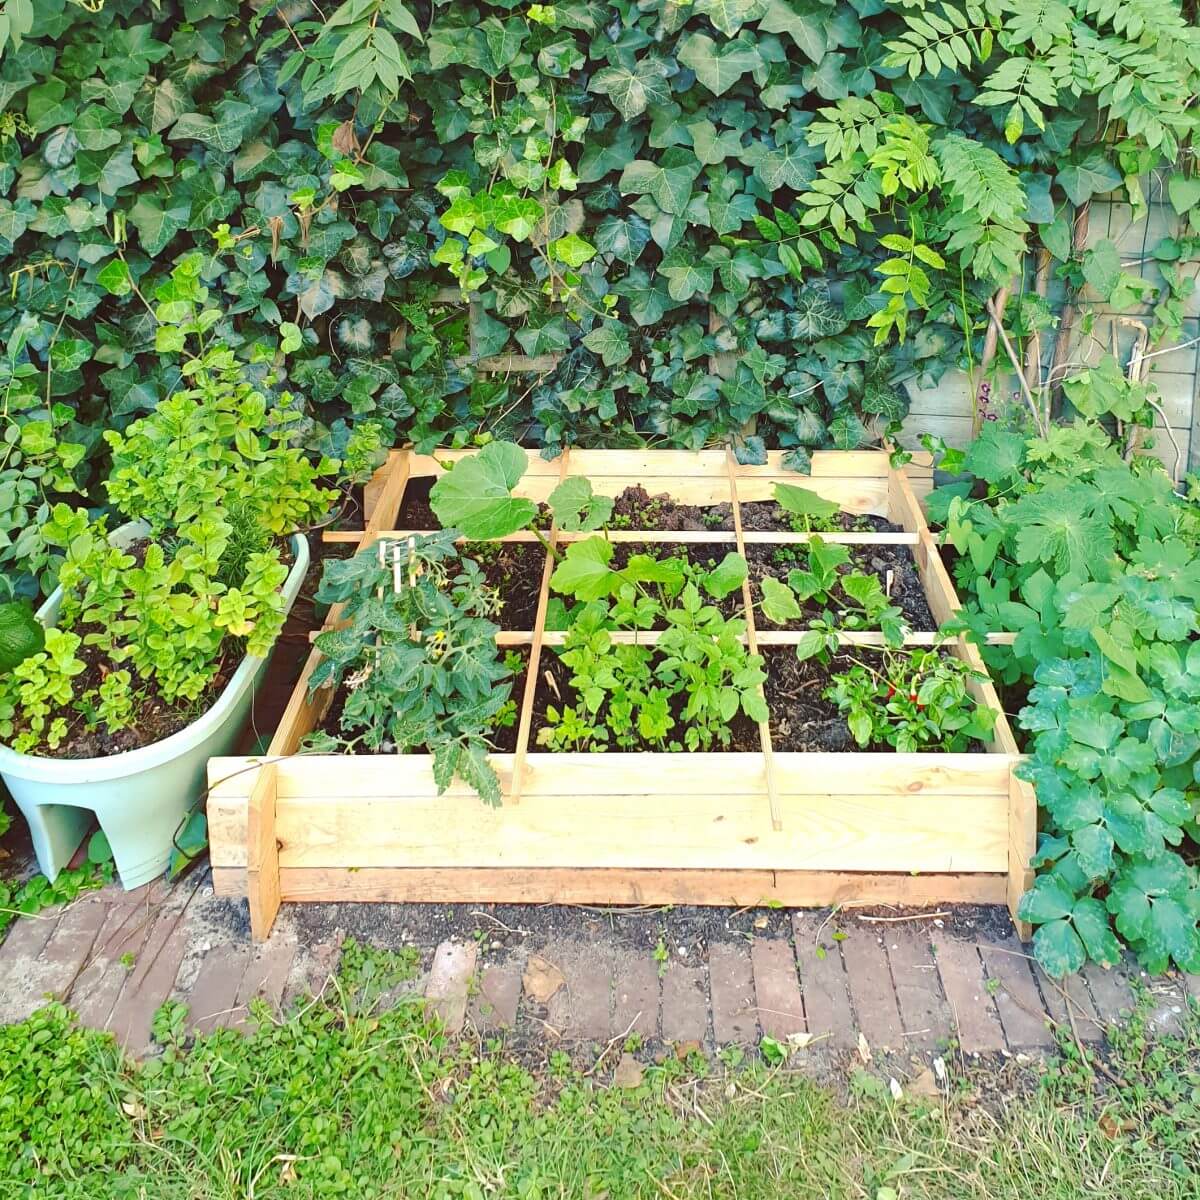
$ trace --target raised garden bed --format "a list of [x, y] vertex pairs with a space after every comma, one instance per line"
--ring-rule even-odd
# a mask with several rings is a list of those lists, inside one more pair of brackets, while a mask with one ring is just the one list
[[[541, 585], [531, 628], [501, 630], [497, 643], [526, 650], [514, 753], [491, 756], [502, 783], [503, 804], [493, 809], [457, 780], [438, 797], [427, 755], [297, 755], [302, 739], [321, 724], [335, 693], [308, 694], [307, 680], [322, 656], [314, 649], [265, 757], [211, 760], [209, 817], [215, 889], [222, 895], [249, 895], [254, 936], [267, 936], [281, 900], [761, 904], [1006, 902], [1012, 910], [1029, 883], [1037, 815], [1033, 791], [1012, 774], [1019, 752], [990, 680], [971, 680], [973, 698], [997, 712], [993, 736], [977, 753], [790, 752], [775, 748], [773, 731], [789, 726], [789, 712], [774, 702], [770, 722], [752, 723], [725, 753], [547, 753], [538, 749], [535, 730], [547, 683], [547, 655], [566, 635], [547, 626], [552, 562], [528, 529], [503, 540], [526, 545], [541, 558]], [[599, 493], [616, 497], [636, 486], [690, 508], [683, 521], [670, 505], [661, 523], [683, 529], [609, 528], [612, 541], [737, 552], [753, 563], [758, 547], [795, 546], [809, 539], [770, 511], [776, 482], [802, 487], [842, 506], [849, 528], [820, 536], [847, 544], [857, 557], [910, 558], [935, 623], [949, 621], [959, 604], [908, 480], [883, 451], [816, 452], [811, 477], [785, 471], [774, 452], [765, 466], [741, 466], [725, 451], [573, 451], [550, 463], [533, 453], [516, 493], [543, 502], [565, 476], [585, 475]], [[368, 524], [362, 533], [331, 532], [327, 538], [364, 547], [410, 535], [395, 525], [410, 488], [408, 512], [429, 511], [413, 501], [442, 470], [433, 457], [396, 450], [367, 490]], [[749, 648], [772, 663], [794, 662], [797, 629], [767, 629], [751, 600], [754, 570], [740, 593]], [[957, 639], [946, 649], [983, 673], [977, 649]], [[558, 547], [590, 535], [551, 529], [548, 540]], [[936, 635], [917, 631], [906, 644], [929, 646]], [[742, 505], [754, 505], [754, 530], [744, 526]], [[843, 633], [847, 646], [879, 635]], [[616, 634], [652, 644], [656, 633]], [[644, 501], [624, 509], [654, 514]], [[782, 690], [769, 678], [768, 697]]]

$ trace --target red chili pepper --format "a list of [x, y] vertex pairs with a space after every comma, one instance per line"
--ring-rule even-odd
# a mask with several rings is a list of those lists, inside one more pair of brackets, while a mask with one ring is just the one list
[[893, 686], [889, 686], [885, 700], [890, 700], [895, 694], [895, 689]]

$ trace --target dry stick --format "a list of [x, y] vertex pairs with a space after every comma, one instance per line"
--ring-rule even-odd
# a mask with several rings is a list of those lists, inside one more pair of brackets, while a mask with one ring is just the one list
[[[1070, 343], [1078, 308], [1076, 301], [1077, 295], [1073, 294], [1061, 310], [1051, 366], [1047, 376], [1047, 414], [1052, 413], [1055, 396], [1061, 389], [1061, 375], [1066, 374], [1064, 369], [1070, 354]], [[1082, 255], [1087, 240], [1090, 216], [1090, 200], [1079, 207], [1075, 217], [1072, 242], [1072, 257]]]
[[624, 1032], [616, 1035], [609, 1040], [591, 1068], [584, 1073], [585, 1077], [594, 1074], [599, 1068], [604, 1059], [615, 1043], [626, 1038], [642, 1015], [640, 1010], [631, 1021]]
[[[765, 782], [772, 828], [775, 832], [783, 830], [774, 774], [773, 747], [769, 719], [758, 723]], [[737, 550], [743, 561], [747, 561], [737, 482], [737, 468], [732, 448], [727, 447], [725, 452], [726, 470], [730, 491], [731, 508]], [[756, 657], [759, 652], [754, 614], [753, 597], [748, 573], [742, 584], [742, 593], [745, 612], [745, 634], [749, 653]], [[765, 706], [765, 688], [760, 684], [758, 690]]]
[[[1041, 365], [1042, 347], [1040, 331], [1035, 329], [1030, 338], [1026, 348], [1025, 370], [1024, 375], [1029, 388], [1041, 391]], [[1052, 259], [1050, 253], [1044, 247], [1038, 250], [1034, 287], [1035, 294], [1043, 300], [1048, 296], [1049, 278]]]
[[858, 914], [858, 920], [865, 922], [878, 923], [895, 923], [944, 917], [948, 917], [950, 912], [943, 910], [933, 912], [912, 914], [896, 916], [874, 916]]
[[1046, 432], [1039, 408], [1025, 378], [1020, 361], [1010, 340], [1001, 323], [990, 297], [986, 303], [987, 310], [1020, 384], [1022, 393], [1031, 412], [1037, 431], [1044, 436]]
[[[982, 383], [995, 356], [997, 345], [997, 324], [989, 322], [985, 337], [979, 368], [979, 376]], [[1002, 321], [1013, 286], [1011, 280], [998, 289], [993, 298], [998, 319]], [[972, 436], [978, 436], [982, 422], [982, 418], [978, 402], [978, 386], [972, 398], [973, 416]]]

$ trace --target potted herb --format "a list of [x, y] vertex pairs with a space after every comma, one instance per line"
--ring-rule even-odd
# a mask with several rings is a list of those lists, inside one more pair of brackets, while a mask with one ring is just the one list
[[57, 504], [41, 532], [46, 541], [64, 552], [58, 587], [37, 612], [38, 632], [10, 614], [9, 669], [0, 676], [0, 774], [29, 822], [40, 867], [51, 879], [66, 864], [94, 811], [112, 847], [119, 875], [127, 889], [143, 884], [166, 868], [175, 837], [200, 791], [207, 759], [233, 748], [269, 654], [308, 568], [308, 542], [295, 531], [326, 513], [334, 494], [317, 484], [317, 469], [288, 440], [299, 415], [286, 394], [274, 405], [248, 381], [230, 349], [203, 341], [216, 313], [205, 310], [197, 276], [186, 263], [161, 290], [159, 348], [179, 352], [190, 335], [200, 348], [181, 363], [182, 387], [124, 433], [107, 432], [113, 460], [107, 491], [116, 519]]

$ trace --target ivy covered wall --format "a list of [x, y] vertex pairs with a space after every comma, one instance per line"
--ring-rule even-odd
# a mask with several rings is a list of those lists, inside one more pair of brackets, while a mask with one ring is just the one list
[[[53, 573], [55, 551], [37, 538], [49, 502], [88, 489], [104, 469], [101, 433], [142, 415], [177, 384], [178, 360], [153, 319], [177, 260], [196, 252], [222, 319], [212, 331], [264, 377], [281, 346], [289, 350], [284, 386], [300, 399], [305, 447], [366, 470], [383, 446], [410, 439], [425, 447], [496, 432], [555, 450], [564, 444], [697, 446], [731, 439], [746, 460], [780, 445], [801, 469], [811, 448], [856, 446], [904, 420], [911, 400], [970, 370], [970, 403], [990, 377], [996, 404], [1013, 391], [1000, 323], [1040, 402], [1053, 403], [1085, 320], [1080, 295], [1114, 312], [1146, 312], [1149, 347], [1183, 342], [1200, 195], [1190, 145], [1200, 54], [1192, 13], [1171, 0], [689, 0], [568, 0], [560, 4], [273, 0], [248, 6], [235, 0], [5, 0], [0, 78], [0, 244], [9, 284], [0, 298], [6, 448], [0, 461], [0, 588], [26, 592]], [[1116, 195], [1142, 220], [1152, 198], [1177, 217], [1176, 235], [1153, 240], [1154, 284], [1088, 213], [1094, 199]], [[439, 298], [447, 286], [473, 297], [474, 311]], [[478, 362], [503, 355], [512, 371], [478, 371]]]

